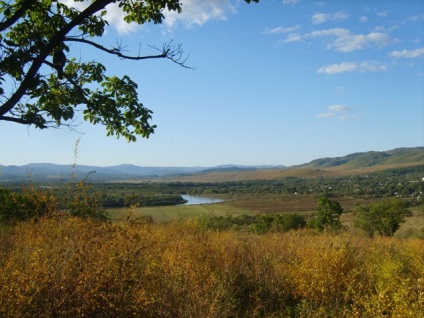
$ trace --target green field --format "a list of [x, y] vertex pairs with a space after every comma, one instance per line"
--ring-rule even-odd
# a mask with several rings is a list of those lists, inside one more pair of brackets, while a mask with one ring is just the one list
[[112, 220], [126, 219], [130, 214], [135, 218], [143, 217], [145, 216], [152, 217], [155, 222], [167, 222], [177, 220], [182, 220], [193, 219], [203, 215], [208, 215], [223, 216], [230, 215], [234, 216], [243, 215], [252, 215], [253, 212], [243, 209], [220, 203], [215, 204], [190, 205], [150, 207], [134, 208], [110, 209], [108, 212]]

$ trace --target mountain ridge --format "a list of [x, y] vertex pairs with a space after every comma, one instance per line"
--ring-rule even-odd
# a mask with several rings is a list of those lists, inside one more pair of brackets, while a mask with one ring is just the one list
[[178, 180], [187, 181], [204, 180], [223, 180], [264, 179], [276, 178], [291, 175], [298, 175], [311, 177], [325, 175], [342, 171], [364, 171], [368, 169], [380, 170], [395, 167], [401, 167], [417, 165], [424, 165], [424, 147], [404, 147], [385, 151], [372, 151], [352, 153], [344, 156], [336, 157], [329, 157], [316, 159], [304, 164], [287, 167], [282, 165], [244, 165], [226, 164], [209, 167], [198, 166], [194, 167], [178, 167], [172, 166], [166, 167], [154, 166], [146, 167], [129, 164], [123, 164], [105, 167], [86, 165], [42, 163], [33, 163], [20, 166], [12, 165], [8, 166], [0, 165], [0, 182], [16, 182], [25, 180], [44, 181], [58, 181], [79, 180], [89, 177], [89, 181], [135, 181], [164, 180], [173, 181]]

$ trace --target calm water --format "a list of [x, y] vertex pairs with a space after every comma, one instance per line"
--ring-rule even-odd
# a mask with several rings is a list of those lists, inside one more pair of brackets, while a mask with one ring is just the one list
[[211, 198], [198, 196], [188, 195], [180, 195], [189, 202], [186, 203], [182, 205], [195, 205], [206, 204], [210, 204], [217, 203], [225, 201], [220, 199], [215, 198]]

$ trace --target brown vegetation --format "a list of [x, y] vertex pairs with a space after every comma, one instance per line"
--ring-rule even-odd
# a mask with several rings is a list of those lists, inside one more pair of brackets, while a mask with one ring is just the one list
[[[271, 194], [266, 195], [243, 195], [233, 196], [230, 200], [225, 202], [225, 205], [245, 209], [250, 212], [263, 213], [299, 212], [308, 212], [316, 210], [317, 201], [320, 196], [318, 195], [281, 195], [279, 196]], [[370, 199], [343, 197], [334, 197], [332, 199], [340, 203], [344, 210], [349, 211], [357, 204], [368, 204], [376, 200], [371, 198]]]
[[11, 228], [0, 227], [0, 317], [37, 317], [46, 316], [77, 317], [281, 317], [424, 317], [424, 240], [380, 238], [370, 239], [345, 233], [340, 235], [318, 234], [312, 231], [297, 231], [259, 236], [229, 231], [217, 232], [204, 230], [194, 221], [178, 222], [166, 224], [108, 223], [69, 217], [62, 219], [41, 219], [37, 222], [20, 223]]

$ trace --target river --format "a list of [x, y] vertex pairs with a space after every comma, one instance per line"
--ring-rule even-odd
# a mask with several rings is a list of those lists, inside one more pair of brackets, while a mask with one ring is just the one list
[[188, 195], [182, 195], [180, 196], [184, 199], [188, 201], [187, 202], [181, 205], [193, 205], [208, 204], [219, 203], [224, 201], [225, 200], [214, 198], [204, 197], [200, 196]]

